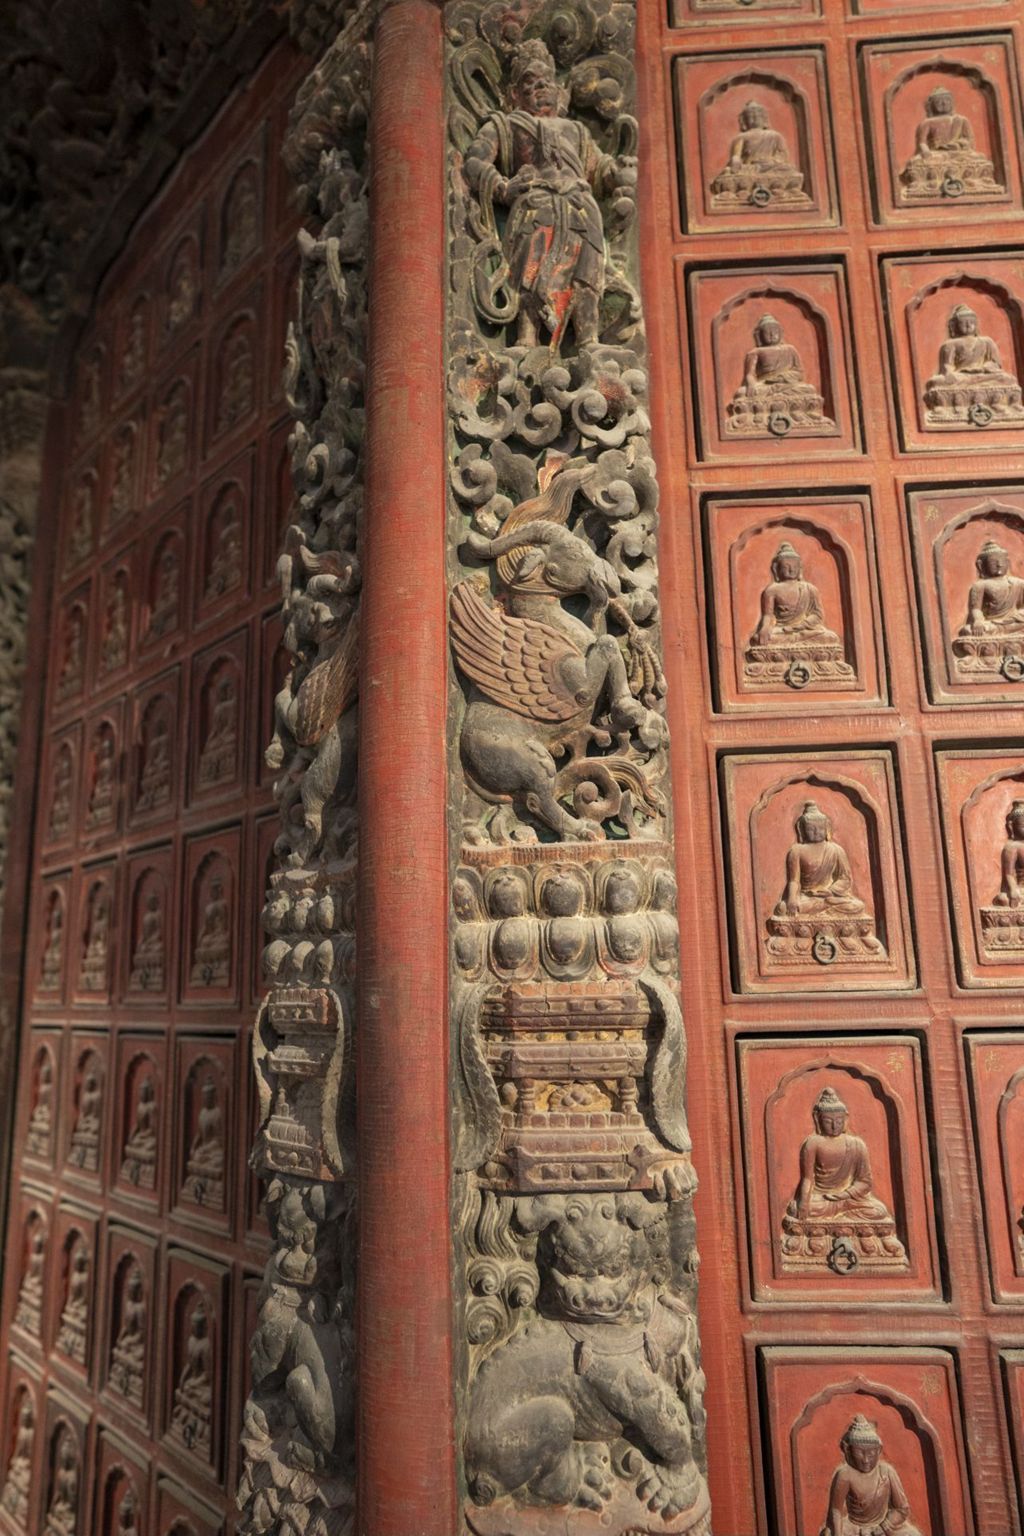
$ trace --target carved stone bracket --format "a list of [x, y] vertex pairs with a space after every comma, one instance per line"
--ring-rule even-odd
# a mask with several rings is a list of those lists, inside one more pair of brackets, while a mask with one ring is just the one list
[[627, 0], [454, 1], [448, 8], [450, 290], [448, 344], [452, 808], [462, 843], [452, 870], [457, 1354], [462, 1376], [462, 1470], [467, 1528], [484, 1536], [531, 1532], [707, 1532], [702, 1393], [695, 1314], [694, 1181], [684, 1103], [686, 1043], [677, 987], [678, 961], [657, 585], [657, 487], [649, 443], [647, 374], [635, 235], [634, 5]]
[[253, 1388], [245, 1408], [240, 1503], [243, 1532], [331, 1536], [345, 1528], [353, 1509], [354, 1301], [353, 1095], [351, 1026], [354, 953], [356, 706], [359, 589], [358, 530], [362, 504], [363, 369], [366, 311], [368, 45], [350, 33], [337, 41], [299, 91], [284, 152], [290, 175], [302, 191], [308, 226], [299, 233], [298, 317], [288, 331], [285, 388], [296, 419], [290, 440], [296, 500], [279, 565], [290, 673], [275, 703], [275, 732], [266, 753], [282, 818], [266, 905], [264, 966], [270, 989], [253, 1033], [261, 1117], [252, 1166], [269, 1180], [266, 1199], [274, 1250], [267, 1267], [252, 1348]]

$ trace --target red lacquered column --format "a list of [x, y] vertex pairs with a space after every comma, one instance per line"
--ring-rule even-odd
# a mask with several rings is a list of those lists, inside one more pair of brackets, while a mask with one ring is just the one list
[[367, 467], [361, 616], [358, 1099], [360, 1222], [358, 1333], [358, 1529], [361, 1536], [452, 1536], [455, 1527], [448, 1166], [448, 1128], [445, 502], [443, 324], [445, 239], [442, 27], [439, 9], [431, 0], [395, 0], [378, 20], [371, 111], [371, 268], [367, 395]]

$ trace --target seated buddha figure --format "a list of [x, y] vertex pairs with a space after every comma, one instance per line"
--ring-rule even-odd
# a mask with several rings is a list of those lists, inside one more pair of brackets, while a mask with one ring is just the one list
[[868, 1148], [864, 1140], [848, 1131], [848, 1109], [831, 1085], [825, 1085], [812, 1109], [814, 1132], [801, 1144], [799, 1184], [783, 1220], [783, 1265], [834, 1264], [831, 1239], [843, 1238], [848, 1269], [862, 1262], [906, 1265], [905, 1249], [896, 1235], [894, 1219], [885, 1204], [875, 1196]]
[[[771, 580], [761, 592], [759, 622], [749, 641], [745, 668], [748, 678], [756, 681], [767, 675], [767, 680], [774, 681], [780, 676], [793, 686], [802, 686], [816, 676], [835, 678], [850, 675], [852, 670], [845, 661], [843, 644], [839, 636], [825, 626], [822, 601], [818, 588], [804, 577], [802, 557], [790, 542], [782, 541], [771, 563]], [[786, 662], [796, 664], [783, 672]]]
[[990, 337], [980, 334], [977, 314], [967, 304], [959, 304], [951, 311], [948, 320], [948, 339], [940, 346], [937, 373], [927, 380], [924, 391], [925, 415], [927, 422], [937, 425], [963, 423], [984, 426], [993, 420], [1024, 419], [1019, 380], [1004, 369], [997, 345]]
[[1000, 886], [990, 904], [980, 906], [981, 939], [983, 948], [989, 958], [998, 960], [1010, 952], [1010, 958], [1018, 960], [1024, 947], [1024, 799], [1015, 799], [1010, 805], [1005, 818], [1006, 839], [1002, 847], [1000, 859]]
[[990, 538], [981, 548], [975, 562], [978, 579], [970, 588], [966, 621], [960, 631], [961, 635], [981, 636], [996, 633], [1024, 634], [1024, 579], [1011, 574], [1008, 551]]
[[993, 905], [1001, 907], [1024, 907], [1024, 800], [1013, 800], [1006, 817], [1006, 827], [1007, 839], [1003, 846], [1001, 857], [1001, 883], [999, 892], [993, 897]]
[[843, 1460], [834, 1472], [829, 1494], [829, 1508], [819, 1536], [885, 1536], [898, 1532], [900, 1536], [921, 1536], [920, 1529], [910, 1521], [910, 1506], [898, 1475], [893, 1466], [882, 1459], [882, 1442], [874, 1425], [859, 1413], [849, 1425], [840, 1442]]
[[810, 201], [803, 189], [803, 174], [793, 162], [784, 136], [771, 126], [767, 109], [762, 103], [752, 100], [745, 105], [739, 115], [739, 133], [731, 142], [727, 165], [714, 179], [711, 188], [713, 208], [731, 208], [739, 206], [762, 207], [778, 204], [804, 204]]
[[745, 355], [743, 380], [728, 407], [726, 431], [733, 435], [764, 436], [782, 436], [797, 426], [802, 432], [834, 431], [834, 423], [823, 415], [823, 399], [807, 380], [799, 351], [784, 340], [782, 324], [769, 313], [758, 319], [753, 332], [754, 345]]
[[851, 869], [845, 849], [833, 839], [831, 822], [814, 801], [806, 801], [795, 823], [797, 840], [788, 850], [786, 864], [786, 886], [775, 910], [777, 916], [815, 916], [819, 915], [856, 916], [864, 912], [865, 904], [854, 893]]
[[954, 100], [950, 90], [938, 86], [927, 98], [924, 117], [917, 126], [915, 137], [915, 151], [900, 172], [901, 198], [905, 201], [961, 196], [965, 194], [995, 194], [1004, 190], [995, 179], [992, 163], [976, 149], [973, 131], [968, 119], [954, 110]]

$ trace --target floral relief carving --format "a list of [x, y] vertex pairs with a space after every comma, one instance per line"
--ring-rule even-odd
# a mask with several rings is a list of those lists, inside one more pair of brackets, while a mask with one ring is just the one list
[[463, 840], [452, 873], [457, 1169], [454, 1200], [457, 1293], [464, 1352], [466, 1527], [479, 1536], [515, 1531], [706, 1532], [711, 1528], [703, 1465], [703, 1388], [695, 1316], [692, 1198], [696, 1186], [683, 1101], [686, 1043], [676, 988], [678, 938], [670, 852], [667, 749], [657, 587], [657, 487], [648, 438], [647, 373], [635, 247], [637, 125], [632, 117], [634, 6], [621, 0], [526, 4], [510, 14], [484, 0], [459, 0], [447, 8], [452, 289], [448, 312], [452, 717], [457, 733], [450, 767]]

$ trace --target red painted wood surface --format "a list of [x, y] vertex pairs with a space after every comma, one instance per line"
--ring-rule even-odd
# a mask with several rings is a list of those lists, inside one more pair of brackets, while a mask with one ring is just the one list
[[443, 402], [444, 210], [444, 118], [440, 12], [432, 0], [395, 0], [377, 24], [373, 77], [370, 330], [367, 379], [367, 470], [363, 590], [361, 607], [358, 1129], [360, 1202], [358, 1528], [368, 1536], [443, 1536], [455, 1529], [448, 1171], [447, 903], [445, 493]]
[[[997, 670], [964, 672], [955, 650], [981, 545], [997, 537], [1021, 576], [1020, 422], [944, 427], [922, 418], [950, 312], [969, 292], [982, 329], [1018, 373], [1024, 279], [1024, 222], [1020, 219], [1019, 13], [1010, 5], [918, 6], [681, 0], [639, 7], [644, 296], [651, 347], [654, 444], [662, 490], [661, 570], [673, 745], [690, 1115], [701, 1187], [697, 1201], [712, 1503], [721, 1536], [818, 1536], [842, 1433], [855, 1411], [876, 1419], [921, 1531], [1001, 1536], [1020, 1529], [1021, 1334], [1018, 1086], [1021, 953], [979, 954], [979, 911], [998, 892], [1005, 820], [1020, 772], [1020, 687]], [[813, 1101], [823, 1082], [843, 1091], [851, 1130], [869, 1142], [877, 1196], [894, 1208], [908, 1259], [905, 1269], [837, 1275], [824, 1266], [785, 1269], [781, 1244]], [[796, 800], [830, 799], [853, 865], [853, 887], [885, 931], [886, 962], [866, 986], [854, 961], [762, 976], [772, 906], [782, 897]], [[724, 425], [742, 376], [741, 345], [715, 359], [716, 323], [736, 292], [757, 292], [748, 308], [793, 318], [793, 340], [839, 434], [731, 439]], [[750, 646], [772, 557], [783, 539], [795, 546], [851, 668], [847, 682], [793, 687], [752, 670]], [[949, 87], [1002, 191], [914, 203], [899, 190], [928, 92]], [[714, 207], [712, 182], [727, 160], [739, 110], [752, 97], [766, 104], [806, 180], [810, 206]], [[896, 793], [841, 787], [882, 762]]]
[[[51, 624], [45, 628], [46, 571], [37, 585], [30, 691], [43, 707], [41, 751], [25, 755], [38, 780], [13, 1176], [6, 1241], [0, 1485], [6, 1481], [22, 1401], [32, 1400], [35, 1419], [27, 1529], [42, 1530], [61, 1446], [69, 1438], [78, 1475], [80, 1535], [115, 1532], [130, 1487], [140, 1533], [232, 1530], [240, 1421], [248, 1380], [248, 1343], [268, 1239], [247, 1157], [255, 1125], [248, 1038], [259, 992], [259, 917], [276, 817], [261, 756], [274, 689], [279, 598], [273, 573], [290, 486], [282, 473], [289, 414], [280, 387], [284, 317], [290, 304], [297, 219], [278, 157], [289, 105], [307, 63], [283, 44], [229, 102], [127, 239], [79, 344], [67, 411], [55, 410], [50, 465], [41, 535], [54, 560]], [[212, 1398], [209, 1444], [187, 1444], [174, 1427], [175, 1400], [196, 1305], [206, 1310]], [[119, 1388], [116, 1349], [136, 1271], [145, 1305], [143, 1368], [137, 1390]], [[88, 1255], [87, 1324], [80, 1344], [64, 1317], [77, 1252]], [[20, 1306], [34, 1229], [45, 1230], [39, 1324]], [[221, 1116], [222, 1169], [194, 1158], [205, 1095]], [[219, 899], [227, 904], [228, 953], [204, 962], [199, 938]], [[164, 960], [156, 968], [140, 949], [151, 910], [159, 916]], [[62, 955], [42, 985], [56, 899], [62, 904]], [[108, 900], [106, 958], [88, 950], [102, 901]], [[217, 747], [217, 722], [235, 715], [235, 747]], [[92, 531], [75, 546], [75, 524], [89, 494]], [[92, 361], [99, 365], [94, 406], [88, 389]]]

